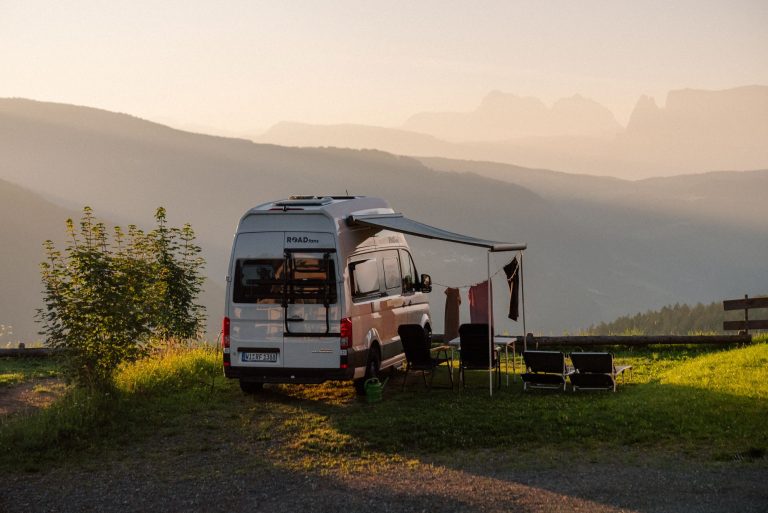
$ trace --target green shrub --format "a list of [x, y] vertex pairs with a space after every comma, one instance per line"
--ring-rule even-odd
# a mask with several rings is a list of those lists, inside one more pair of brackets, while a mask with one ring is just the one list
[[118, 226], [114, 228], [114, 236], [110, 238], [104, 224], [96, 220], [91, 209], [86, 206], [78, 229], [71, 219], [67, 220], [68, 243], [63, 252], [57, 250], [50, 240], [44, 243], [47, 260], [41, 264], [45, 308], [38, 311], [47, 345], [64, 350], [65, 371], [68, 377], [79, 385], [107, 391], [112, 385], [113, 374], [121, 363], [135, 360], [147, 354], [153, 343], [159, 340], [193, 338], [201, 333], [204, 320], [203, 307], [195, 303], [202, 283], [201, 270], [204, 261], [198, 256], [200, 248], [194, 244], [194, 233], [188, 224], [180, 229], [166, 227], [165, 209], [159, 208], [156, 213], [157, 228], [146, 234], [134, 226], [129, 226], [127, 237]]

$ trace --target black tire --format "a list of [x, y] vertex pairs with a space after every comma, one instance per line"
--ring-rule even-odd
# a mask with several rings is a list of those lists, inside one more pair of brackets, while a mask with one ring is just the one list
[[380, 370], [381, 358], [378, 346], [372, 346], [369, 352], [365, 375], [363, 378], [355, 380], [354, 383], [355, 389], [358, 395], [365, 395], [365, 382], [369, 379], [374, 378], [378, 378], [380, 374]]
[[240, 380], [239, 382], [242, 393], [243, 392], [246, 394], [255, 394], [260, 393], [263, 389], [264, 383], [258, 382], [253, 382]]

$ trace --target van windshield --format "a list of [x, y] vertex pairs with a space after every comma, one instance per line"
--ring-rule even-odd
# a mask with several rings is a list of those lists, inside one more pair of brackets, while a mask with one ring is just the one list
[[285, 258], [275, 259], [237, 259], [236, 264], [233, 291], [233, 302], [238, 303], [281, 304], [335, 304], [337, 300], [335, 269], [335, 261], [332, 256], [313, 253], [303, 253], [293, 252]]

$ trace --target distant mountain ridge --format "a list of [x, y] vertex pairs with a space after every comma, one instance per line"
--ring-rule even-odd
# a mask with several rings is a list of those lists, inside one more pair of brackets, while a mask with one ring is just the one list
[[425, 112], [413, 115], [405, 122], [403, 129], [424, 133], [455, 142], [490, 142], [528, 136], [551, 137], [567, 136], [600, 137], [613, 136], [623, 129], [608, 109], [594, 101], [578, 95], [556, 101], [550, 109], [541, 100], [531, 97], [523, 97], [494, 90], [486, 96], [475, 111], [466, 113], [452, 112], [433, 113]]
[[340, 141], [344, 141], [347, 147], [358, 149], [379, 149], [385, 152], [387, 148], [397, 148], [397, 153], [406, 155], [424, 153], [431, 155], [450, 155], [457, 151], [456, 145], [433, 136], [411, 131], [364, 125], [347, 124], [325, 125], [317, 125], [295, 122], [280, 122], [272, 127], [258, 138], [258, 142], [269, 143], [277, 143], [281, 145], [303, 147], [307, 146], [316, 147], [339, 147]]
[[[150, 224], [155, 206], [166, 206], [171, 224], [192, 223], [202, 244], [212, 291], [206, 300], [214, 329], [223, 304], [222, 289], [234, 226], [242, 214], [256, 204], [294, 194], [354, 194], [386, 197], [397, 211], [435, 226], [484, 238], [529, 243], [525, 258], [527, 329], [547, 333], [574, 329], [627, 314], [678, 302], [712, 301], [723, 297], [764, 293], [768, 286], [763, 255], [768, 254], [768, 226], [742, 223], [742, 218], [722, 219], [718, 208], [740, 202], [746, 191], [763, 191], [763, 173], [724, 173], [651, 180], [638, 185], [614, 178], [582, 176], [499, 164], [402, 157], [378, 151], [284, 147], [184, 132], [124, 115], [91, 109], [23, 100], [0, 100], [0, 179], [24, 186], [36, 196], [73, 208], [53, 212], [43, 228], [59, 232], [66, 212], [78, 212], [82, 205], [91, 205], [99, 216], [118, 224]], [[486, 254], [476, 249], [410, 238], [420, 272], [431, 273], [436, 283], [463, 285], [484, 280]], [[33, 200], [17, 201], [17, 211], [3, 211], [6, 235], [0, 249], [29, 234], [29, 252], [0, 258], [1, 277], [30, 268], [28, 283], [13, 289], [14, 301], [31, 303], [40, 298], [36, 270], [43, 231], [28, 229], [23, 207]], [[707, 197], [720, 189], [719, 202], [686, 198], [693, 208], [676, 209], [676, 190]], [[438, 286], [431, 295], [437, 330], [441, 325], [444, 295]], [[768, 206], [755, 201], [751, 217], [766, 219]], [[499, 330], [520, 331], [520, 325], [499, 317]], [[504, 285], [493, 288], [498, 305], [508, 300]], [[34, 330], [31, 319], [6, 321]], [[498, 269], [509, 255], [494, 255], [492, 265]], [[730, 176], [738, 187], [723, 187]], [[642, 199], [635, 201], [631, 197], [642, 192]]]
[[550, 110], [540, 100], [495, 92], [487, 96], [475, 112], [463, 113], [421, 113], [413, 116], [404, 124], [404, 129], [364, 127], [358, 125], [328, 126], [299, 124], [279, 125], [255, 138], [257, 142], [308, 147], [319, 146], [360, 149], [373, 148], [406, 155], [500, 162], [526, 167], [556, 169], [573, 173], [613, 176], [630, 179], [698, 173], [716, 170], [747, 170], [768, 168], [768, 86], [755, 85], [719, 91], [683, 90], [671, 91], [663, 109], [650, 97], [640, 97], [625, 130], [608, 110], [593, 101], [578, 97], [557, 101]]

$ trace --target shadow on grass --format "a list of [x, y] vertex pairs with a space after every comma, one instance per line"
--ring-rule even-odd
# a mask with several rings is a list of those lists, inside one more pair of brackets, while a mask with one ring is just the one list
[[704, 451], [711, 457], [729, 457], [740, 453], [763, 454], [768, 446], [768, 432], [765, 428], [765, 420], [768, 416], [768, 401], [717, 392], [705, 389], [653, 382], [621, 385], [618, 392], [523, 392], [519, 382], [501, 390], [489, 397], [480, 372], [470, 378], [475, 387], [460, 391], [437, 389], [428, 391], [414, 379], [405, 392], [400, 392], [403, 374], [399, 373], [389, 382], [382, 403], [370, 404], [355, 396], [347, 384], [335, 384], [312, 387], [287, 386], [269, 387], [258, 401], [275, 401], [295, 405], [326, 417], [334, 428], [359, 440], [368, 448], [385, 451], [413, 451], [436, 452], [462, 448], [509, 448], [522, 446], [553, 445], [557, 446], [590, 445], [618, 448], [627, 446], [652, 447], [673, 447], [693, 452]]
[[315, 464], [378, 452], [386, 458], [416, 458], [421, 464], [436, 464], [468, 479], [472, 476], [496, 482], [499, 487], [518, 487], [590, 502], [593, 511], [597, 505], [641, 511], [688, 510], [695, 505], [702, 511], [759, 511], [768, 499], [761, 484], [768, 464], [764, 458], [768, 441], [765, 420], [768, 416], [768, 402], [762, 399], [738, 396], [705, 389], [654, 382], [623, 385], [618, 392], [523, 392], [520, 382], [489, 397], [482, 373], [472, 377], [472, 383], [481, 387], [462, 391], [438, 390], [426, 391], [416, 378], [405, 392], [400, 393], [401, 374], [391, 381], [383, 402], [370, 404], [354, 397], [352, 391], [342, 384], [314, 387], [270, 386], [263, 396], [253, 399], [262, 412], [278, 404], [302, 426], [299, 438], [290, 438], [296, 453], [313, 454]]

